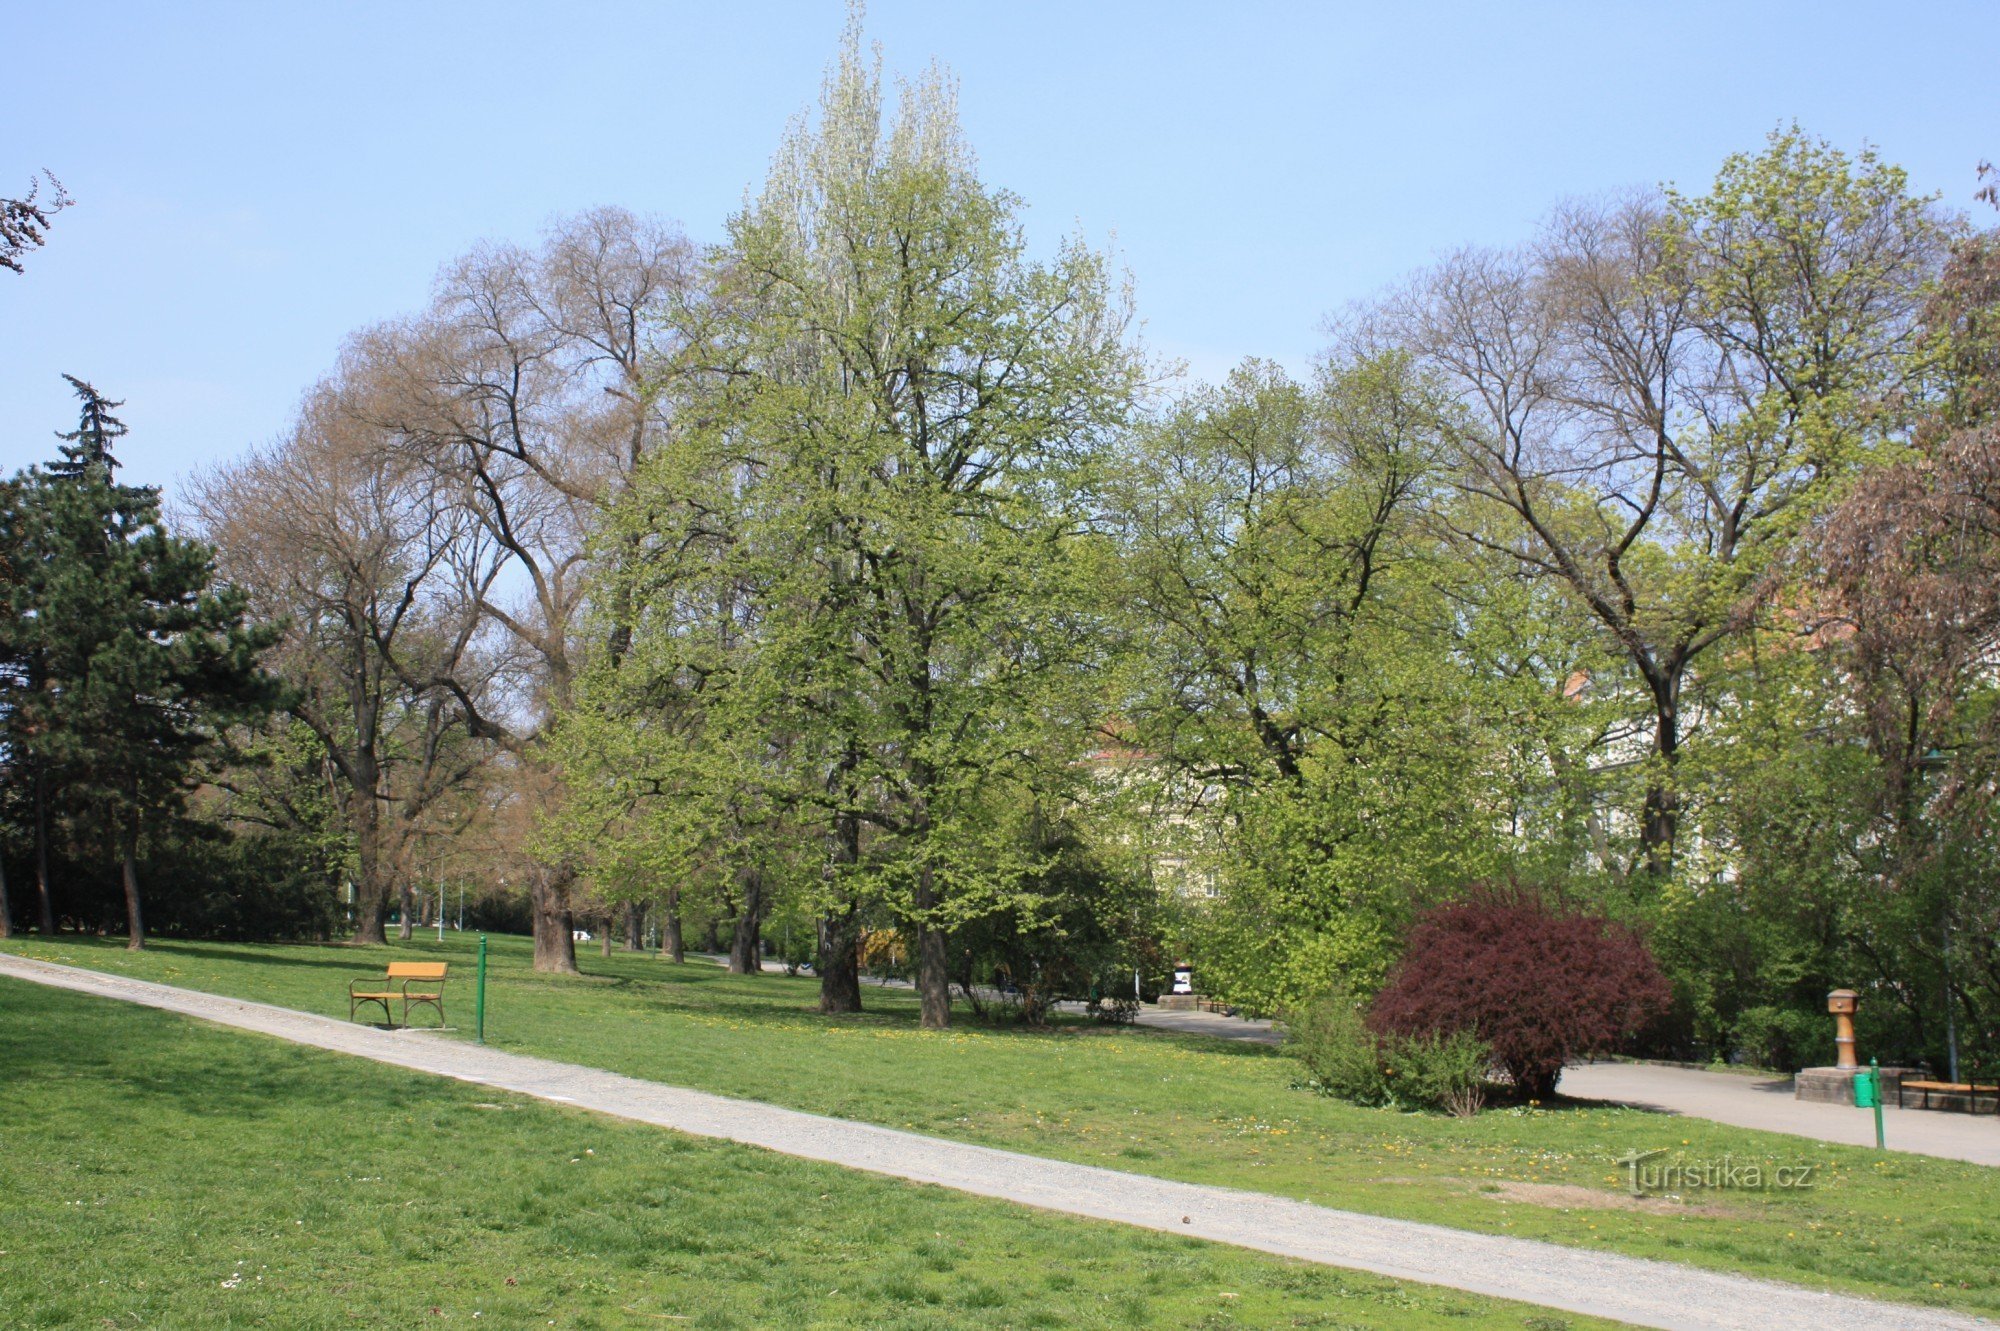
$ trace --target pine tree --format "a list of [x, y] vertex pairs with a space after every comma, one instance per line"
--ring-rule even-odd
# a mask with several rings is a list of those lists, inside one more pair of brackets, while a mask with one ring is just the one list
[[271, 629], [246, 625], [241, 591], [210, 588], [214, 557], [209, 546], [170, 534], [161, 523], [158, 489], [117, 484], [112, 444], [126, 432], [109, 401], [88, 384], [70, 377], [82, 404], [78, 430], [64, 434], [63, 460], [20, 478], [18, 514], [22, 572], [11, 591], [14, 612], [10, 646], [22, 664], [8, 743], [34, 779], [37, 874], [45, 930], [54, 930], [47, 875], [49, 809], [59, 788], [66, 816], [90, 851], [117, 859], [123, 877], [131, 947], [144, 943], [136, 857], [141, 836], [175, 818], [201, 759], [216, 748], [227, 726], [264, 716], [277, 701], [277, 682], [257, 668], [257, 656], [275, 637]]
[[22, 485], [14, 480], [0, 482], [0, 939], [12, 936], [12, 919], [5, 860], [18, 814], [10, 806], [11, 799], [30, 783], [14, 721], [27, 674], [17, 594], [25, 573], [21, 535]]
[[45, 470], [49, 476], [65, 480], [81, 480], [94, 468], [101, 469], [107, 481], [119, 465], [112, 452], [113, 442], [128, 433], [128, 427], [111, 412], [125, 404], [106, 400], [89, 384], [65, 373], [64, 377], [82, 401], [78, 430], [57, 434], [64, 443], [61, 449], [62, 460], [49, 464]]
[[7, 612], [0, 616], [0, 748], [8, 778], [3, 793], [16, 807], [0, 806], [0, 816], [12, 827], [23, 829], [31, 847], [39, 926], [44, 934], [53, 934], [55, 927], [48, 869], [48, 829], [49, 787], [45, 738], [49, 698], [42, 641], [42, 617], [37, 593], [46, 546], [40, 488], [45, 479], [32, 471], [8, 481], [0, 495], [0, 607]]

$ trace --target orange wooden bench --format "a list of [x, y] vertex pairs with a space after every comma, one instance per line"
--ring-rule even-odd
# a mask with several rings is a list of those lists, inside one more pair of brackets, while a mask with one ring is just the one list
[[[1964, 1096], [1968, 1112], [1976, 1112], [1979, 1096], [2000, 1094], [2000, 1086], [1917, 1080], [1904, 1080], [1899, 1083], [1898, 1094], [1899, 1108], [1906, 1107], [1902, 1101], [1902, 1092], [1914, 1090], [1922, 1094], [1922, 1108], [1929, 1109], [1931, 1094]], [[1996, 1100], [1996, 1112], [2000, 1112], [2000, 1100]]]
[[[448, 962], [392, 962], [387, 965], [385, 976], [353, 980], [349, 984], [350, 1020], [354, 1020], [359, 1006], [365, 1003], [380, 1004], [386, 1024], [393, 1026], [395, 1022], [390, 1006], [393, 1000], [402, 1004], [403, 1025], [407, 1026], [410, 1007], [429, 1005], [437, 1011], [440, 1027], [446, 1023], [442, 1001], [442, 985], [447, 976]], [[411, 983], [422, 983], [427, 987], [413, 990]], [[358, 989], [362, 985], [375, 986], [371, 989]], [[402, 985], [393, 988], [399, 979]]]

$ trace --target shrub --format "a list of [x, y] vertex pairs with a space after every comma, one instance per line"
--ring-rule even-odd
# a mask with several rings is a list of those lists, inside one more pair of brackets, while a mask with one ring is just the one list
[[1371, 1009], [1368, 1025], [1379, 1034], [1407, 1037], [1469, 1032], [1485, 1042], [1521, 1094], [1537, 1098], [1551, 1095], [1564, 1065], [1576, 1057], [1606, 1051], [1667, 1007], [1671, 990], [1651, 952], [1637, 933], [1600, 915], [1573, 908], [1543, 890], [1512, 882], [1476, 885], [1463, 900], [1434, 909], [1418, 920], [1402, 957]]
[[1060, 819], [1030, 818], [1019, 833], [1036, 864], [1013, 880], [1007, 904], [955, 927], [950, 944], [955, 979], [974, 1000], [988, 981], [999, 994], [989, 1010], [994, 1017], [1042, 1026], [1060, 1002], [1081, 1001], [1096, 1020], [1120, 1024], [1137, 1015], [1132, 997], [1134, 970], [1154, 971], [1161, 963], [1154, 927], [1159, 895], [1145, 877], [1106, 860], [1083, 830]]
[[1391, 1091], [1397, 1102], [1444, 1110], [1460, 1117], [1472, 1117], [1484, 1103], [1486, 1080], [1493, 1056], [1487, 1044], [1467, 1029], [1445, 1033], [1431, 1033], [1405, 1037], [1388, 1037], [1383, 1044], [1383, 1055], [1389, 1062], [1386, 1072]]
[[1363, 1105], [1446, 1110], [1462, 1117], [1475, 1114], [1482, 1104], [1490, 1054], [1484, 1043], [1467, 1031], [1409, 1037], [1382, 1036], [1370, 1031], [1356, 1003], [1336, 993], [1303, 1005], [1287, 1014], [1285, 1047], [1307, 1067], [1307, 1084], [1317, 1091]]
[[1094, 996], [1086, 1004], [1086, 1014], [1099, 1023], [1110, 1025], [1127, 1025], [1135, 1023], [1141, 1004], [1139, 1000], [1129, 995], [1118, 995], [1107, 998]]
[[1791, 1072], [1818, 1062], [1830, 1061], [1834, 1053], [1832, 1022], [1822, 1014], [1768, 1006], [1747, 1008], [1739, 1015], [1734, 1030], [1736, 1050], [1743, 1059], [1758, 1066]]
[[1285, 1020], [1285, 1049], [1306, 1066], [1308, 1085], [1320, 1092], [1367, 1106], [1387, 1103], [1389, 1094], [1378, 1043], [1355, 1003], [1345, 995], [1333, 993], [1286, 1011]]

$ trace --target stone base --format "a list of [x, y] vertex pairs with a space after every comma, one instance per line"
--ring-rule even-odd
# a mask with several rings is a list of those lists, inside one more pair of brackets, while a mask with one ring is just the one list
[[[1862, 1069], [1846, 1069], [1834, 1067], [1801, 1069], [1795, 1076], [1795, 1099], [1851, 1105], [1855, 1103], [1854, 1078]], [[1900, 1083], [1904, 1077], [1917, 1077], [1919, 1069], [1903, 1067], [1884, 1067], [1880, 1069], [1882, 1098], [1885, 1106], [1895, 1106], [1898, 1102]]]
[[1156, 1005], [1159, 1010], [1170, 1011], [1191, 1011], [1200, 1009], [1202, 998], [1194, 994], [1169, 994], [1160, 995]]

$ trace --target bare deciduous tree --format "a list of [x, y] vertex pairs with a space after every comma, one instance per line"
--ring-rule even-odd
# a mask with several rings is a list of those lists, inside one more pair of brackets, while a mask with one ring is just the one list
[[223, 554], [224, 576], [250, 593], [259, 617], [288, 625], [273, 662], [291, 686], [290, 710], [314, 732], [341, 778], [356, 858], [356, 942], [381, 942], [389, 895], [401, 883], [405, 937], [410, 923], [407, 851], [434, 802], [475, 774], [486, 755], [480, 708], [504, 680], [508, 662], [489, 643], [480, 609], [504, 563], [504, 556], [469, 518], [462, 499], [435, 472], [413, 465], [347, 410], [346, 403], [361, 387], [350, 365], [347, 377], [312, 394], [290, 436], [232, 466], [209, 473], [193, 486], [189, 506]]
[[[29, 191], [22, 199], [0, 198], [0, 267], [18, 273], [23, 271], [23, 255], [41, 246], [54, 216], [73, 202], [61, 183], [52, 173], [44, 171], [41, 177], [31, 178]], [[52, 189], [52, 197], [44, 200], [41, 194], [41, 179], [45, 177]]]
[[1674, 773], [1687, 725], [1684, 696], [1695, 662], [1742, 623], [1761, 580], [1818, 508], [1900, 422], [1886, 407], [1903, 391], [1926, 289], [1941, 265], [1947, 232], [1925, 201], [1909, 197], [1903, 174], [1865, 154], [1855, 161], [1794, 131], [1776, 135], [1763, 155], [1730, 159], [1706, 198], [1666, 194], [1560, 209], [1534, 244], [1510, 252], [1464, 251], [1448, 259], [1389, 302], [1377, 329], [1410, 347], [1457, 392], [1466, 410], [1460, 437], [1464, 488], [1512, 515], [1526, 539], [1496, 543], [1476, 528], [1463, 532], [1567, 587], [1618, 645], [1648, 697], [1655, 722], [1639, 839], [1644, 862], [1658, 870], [1670, 864], [1681, 811]]
[[[506, 562], [506, 574], [482, 591], [477, 611], [505, 631], [533, 664], [532, 687], [503, 715], [460, 697], [476, 724], [529, 764], [543, 761], [540, 741], [549, 718], [568, 703], [590, 650], [622, 651], [623, 617], [612, 612], [607, 642], [588, 644], [585, 617], [592, 536], [639, 461], [665, 437], [668, 424], [657, 367], [698, 305], [702, 284], [697, 252], [676, 229], [605, 208], [560, 223], [535, 253], [506, 245], [479, 249], [446, 271], [430, 308], [420, 318], [372, 332], [356, 344], [372, 392], [350, 404], [349, 410], [395, 439], [400, 454], [461, 496], [471, 518]], [[574, 971], [570, 893], [578, 867], [563, 857], [533, 876], [537, 970]], [[551, 779], [547, 790], [558, 800], [560, 781]]]

